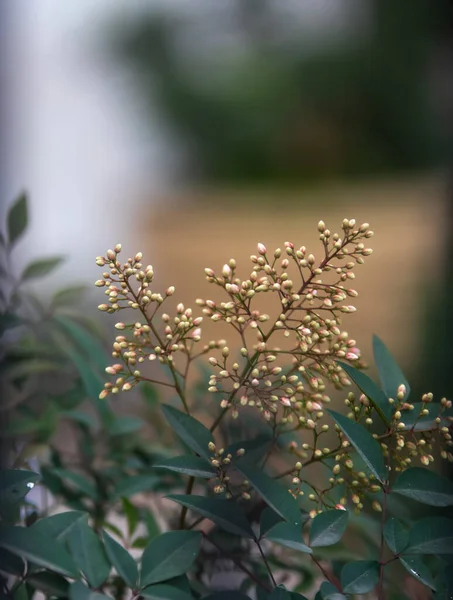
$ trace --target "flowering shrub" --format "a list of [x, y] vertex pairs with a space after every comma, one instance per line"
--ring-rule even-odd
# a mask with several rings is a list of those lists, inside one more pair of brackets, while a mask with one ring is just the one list
[[[355, 277], [354, 269], [372, 253], [366, 242], [373, 234], [368, 225], [345, 219], [340, 233], [331, 233], [322, 221], [317, 225], [322, 249], [320, 258], [290, 242], [270, 253], [260, 242], [248, 278], [240, 279], [236, 260], [230, 259], [219, 272], [206, 268], [207, 281], [223, 290], [225, 301], [195, 300], [201, 315], [180, 303], [173, 307], [174, 286], [161, 293], [154, 290], [152, 266], [143, 266], [141, 252], [121, 263], [120, 244], [95, 260], [105, 271], [96, 283], [109, 297], [98, 309], [111, 314], [126, 310], [128, 316], [114, 326], [119, 332], [113, 344], [113, 364], [105, 368], [111, 378], [99, 395], [103, 401], [141, 385], [159, 386], [172, 394], [159, 410], [182, 453], [163, 456], [148, 466], [157, 482], [153, 490], [170, 491], [160, 509], [166, 533], [149, 532], [142, 544], [136, 534], [139, 512], [118, 489], [106, 492], [118, 503], [121, 498], [128, 523], [127, 534], [110, 523], [107, 514], [94, 520], [92, 512], [70, 511], [40, 519], [29, 528], [8, 527], [1, 542], [12, 564], [18, 555], [31, 562], [31, 575], [52, 576], [64, 591], [52, 595], [75, 598], [212, 599], [279, 599], [304, 598], [301, 591], [318, 600], [335, 600], [374, 592], [378, 598], [412, 597], [413, 590], [401, 573], [406, 573], [440, 598], [449, 598], [452, 590], [449, 566], [453, 549], [453, 523], [441, 510], [453, 504], [453, 484], [428, 468], [437, 454], [452, 462], [450, 429], [453, 415], [451, 401], [425, 393], [419, 401], [410, 398], [410, 386], [381, 339], [374, 338], [374, 356], [381, 382], [380, 387], [362, 371], [366, 365], [356, 343], [341, 326], [343, 317], [357, 310], [348, 303], [358, 292], [348, 286]], [[203, 341], [201, 323], [207, 318], [229, 330], [232, 338]], [[213, 576], [222, 559], [235, 568], [235, 576], [217, 583]], [[347, 416], [329, 407], [334, 404], [329, 388], [346, 395]], [[206, 385], [194, 382], [193, 369], [201, 362], [208, 371]], [[263, 294], [273, 296], [274, 314], [263, 313], [259, 306]], [[26, 471], [10, 471], [8, 477], [25, 485], [32, 475]], [[22, 570], [15, 586], [27, 584], [30, 571]], [[437, 514], [420, 513], [420, 505], [437, 507]], [[54, 542], [44, 551], [45, 536]]]

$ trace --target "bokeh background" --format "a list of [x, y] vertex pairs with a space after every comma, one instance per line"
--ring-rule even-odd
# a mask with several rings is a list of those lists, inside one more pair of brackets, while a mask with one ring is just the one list
[[[316, 224], [321, 217], [334, 230], [345, 216], [373, 224], [375, 252], [356, 279], [359, 313], [347, 324], [366, 356], [371, 358], [371, 333], [376, 332], [389, 346], [417, 388], [452, 397], [453, 271], [453, 187], [451, 183], [453, 134], [453, 8], [448, 0], [224, 0], [215, 3], [210, 0], [79, 0], [70, 3], [59, 0], [3, 0], [0, 4], [2, 117], [2, 216], [19, 190], [28, 189], [31, 201], [31, 228], [17, 249], [17, 269], [38, 254], [64, 254], [67, 265], [48, 278], [41, 291], [44, 295], [62, 284], [94, 281], [99, 275], [93, 258], [121, 240], [127, 254], [142, 250], [155, 269], [159, 286], [177, 285], [178, 298], [190, 306], [196, 297], [211, 295], [203, 276], [203, 267], [218, 268], [230, 257], [246, 261], [259, 240], [272, 249], [286, 240], [316, 248]], [[86, 310], [103, 300], [93, 291]]]

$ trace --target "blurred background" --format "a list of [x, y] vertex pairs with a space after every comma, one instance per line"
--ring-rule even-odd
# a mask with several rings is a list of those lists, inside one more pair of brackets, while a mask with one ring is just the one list
[[[155, 267], [159, 286], [177, 285], [178, 299], [192, 306], [195, 298], [211, 296], [203, 275], [203, 267], [219, 268], [230, 256], [245, 261], [260, 241], [274, 248], [289, 240], [317, 248], [316, 224], [321, 217], [335, 231], [345, 216], [370, 222], [377, 235], [372, 241], [375, 252], [356, 278], [360, 312], [347, 323], [367, 358], [371, 358], [371, 334], [375, 332], [386, 341], [413, 381], [422, 373], [424, 390], [452, 397], [453, 354], [449, 337], [452, 327], [453, 188], [451, 181], [453, 134], [453, 9], [450, 1], [334, 0], [156, 0], [149, 1], [81, 0], [66, 3], [59, 0], [3, 0], [0, 5], [1, 40], [2, 146], [1, 200], [3, 218], [10, 202], [23, 188], [30, 192], [31, 225], [27, 236], [17, 245], [17, 269], [38, 254], [65, 254], [67, 264], [48, 279], [40, 291], [45, 294], [63, 284], [93, 282], [99, 275], [93, 258], [121, 240], [128, 255], [140, 250]], [[103, 299], [94, 291], [86, 306], [94, 307]]]

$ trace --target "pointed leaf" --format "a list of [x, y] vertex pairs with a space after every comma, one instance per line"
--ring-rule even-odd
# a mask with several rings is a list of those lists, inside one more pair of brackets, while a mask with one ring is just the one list
[[201, 456], [209, 460], [211, 454], [208, 448], [209, 443], [214, 441], [212, 433], [201, 423], [194, 418], [168, 405], [163, 404], [162, 409], [167, 420], [172, 428], [188, 447]]
[[302, 518], [300, 510], [296, 501], [291, 495], [283, 484], [273, 479], [253, 466], [244, 461], [241, 461], [236, 464], [237, 469], [241, 472], [267, 504], [271, 508], [286, 520], [293, 523], [301, 523]]
[[50, 516], [39, 520], [30, 527], [30, 530], [37, 532], [48, 539], [52, 539], [60, 542], [64, 542], [70, 532], [78, 522], [87, 520], [88, 514], [82, 511], [69, 511]]
[[108, 596], [99, 592], [93, 591], [80, 581], [75, 581], [71, 586], [69, 592], [69, 600], [113, 600]]
[[35, 564], [64, 575], [77, 576], [77, 569], [72, 559], [68, 554], [63, 545], [56, 542], [50, 545], [48, 538], [38, 532], [34, 532], [29, 528], [10, 526], [0, 526], [0, 547], [4, 548], [9, 551]]
[[21, 278], [23, 281], [46, 276], [54, 270], [58, 266], [65, 260], [61, 257], [51, 257], [53, 258], [42, 259], [34, 261], [27, 265], [21, 276]]
[[125, 548], [117, 542], [104, 531], [103, 536], [106, 552], [109, 559], [112, 565], [120, 576], [131, 589], [135, 589], [138, 579], [138, 569], [135, 561]]
[[15, 554], [5, 549], [0, 547], [0, 571], [21, 577], [25, 572], [25, 564], [23, 559]]
[[8, 246], [11, 246], [19, 239], [26, 229], [28, 221], [27, 195], [23, 192], [17, 199], [8, 211], [7, 218]]
[[40, 475], [32, 471], [15, 469], [6, 469], [0, 471], [0, 507], [5, 503], [10, 504], [22, 500], [26, 495], [35, 485], [40, 480]]
[[58, 291], [54, 294], [52, 300], [52, 307], [55, 308], [63, 306], [72, 305], [78, 305], [87, 291], [87, 287], [82, 285], [69, 287]]
[[371, 471], [379, 481], [384, 482], [387, 478], [387, 470], [385, 465], [381, 448], [379, 444], [366, 429], [343, 415], [331, 410], [326, 410], [336, 422]]
[[121, 501], [126, 518], [128, 526], [128, 534], [130, 539], [133, 536], [137, 528], [139, 521], [140, 517], [139, 513], [137, 509], [127, 498], [123, 497]]
[[238, 591], [222, 591], [209, 595], [202, 600], [250, 600], [250, 597]]
[[407, 547], [409, 540], [409, 530], [405, 528], [403, 524], [398, 519], [391, 517], [385, 524], [383, 534], [384, 532], [384, 538], [388, 546], [395, 554], [399, 554]]
[[154, 467], [152, 468], [163, 469], [191, 476], [210, 479], [216, 476], [216, 469], [210, 465], [208, 461], [203, 458], [195, 456], [178, 456], [171, 458], [159, 462], [161, 463], [152, 466]]
[[340, 541], [345, 531], [348, 520], [348, 511], [342, 510], [328, 510], [318, 514], [313, 520], [310, 530], [310, 547], [320, 547], [333, 545]]
[[373, 337], [373, 347], [374, 359], [378, 369], [379, 375], [383, 389], [387, 396], [390, 398], [396, 399], [397, 392], [398, 388], [401, 384], [405, 385], [406, 389], [405, 399], [410, 395], [410, 386], [400, 368], [392, 356], [390, 352], [382, 340], [375, 335]]
[[331, 583], [326, 581], [322, 583], [320, 590], [321, 600], [347, 600], [345, 596]]
[[115, 492], [111, 499], [118, 499], [124, 497], [129, 497], [136, 494], [153, 490], [160, 481], [159, 477], [151, 475], [138, 475], [127, 477], [119, 481], [115, 486]]
[[415, 467], [403, 471], [399, 476], [392, 487], [392, 492], [408, 497], [428, 505], [443, 507], [453, 505], [453, 483], [432, 471], [423, 468]]
[[350, 378], [370, 401], [380, 416], [384, 423], [388, 424], [392, 415], [392, 407], [385, 393], [377, 386], [373, 380], [369, 378], [366, 374], [351, 366], [338, 360], [337, 362]]
[[65, 483], [70, 482], [77, 490], [82, 492], [90, 498], [94, 500], [98, 500], [98, 492], [95, 484], [82, 475], [78, 473], [71, 471], [67, 469], [56, 468], [51, 471], [56, 475]]
[[255, 537], [248, 520], [245, 514], [240, 507], [232, 501], [215, 498], [207, 498], [202, 496], [186, 495], [171, 495], [166, 497], [191, 509], [220, 526], [224, 530], [240, 536], [245, 536], [254, 539]]
[[260, 523], [260, 537], [264, 537], [269, 530], [271, 530], [274, 526], [283, 521], [282, 517], [270, 508], [266, 507], [262, 513]]
[[453, 521], [441, 516], [434, 517], [426, 517], [414, 523], [410, 532], [409, 543], [405, 551], [406, 554], [453, 554]]
[[141, 581], [141, 587], [145, 587], [151, 584], [161, 582], [186, 573], [197, 557], [200, 547], [202, 536], [200, 532], [192, 531], [171, 531], [154, 538], [145, 550], [142, 556]]
[[378, 561], [353, 561], [346, 564], [341, 571], [341, 583], [344, 594], [364, 594], [370, 592], [378, 584], [380, 568]]
[[67, 535], [67, 542], [72, 556], [77, 565], [85, 576], [89, 584], [93, 587], [99, 587], [107, 578], [110, 572], [110, 564], [107, 558], [104, 548], [99, 539], [92, 529], [88, 525], [87, 519], [77, 521], [77, 522]]
[[297, 524], [282, 522], [275, 525], [267, 534], [266, 539], [273, 541], [287, 547], [306, 553], [311, 554], [312, 550], [303, 542], [302, 535], [302, 529], [300, 524]]
[[168, 582], [152, 585], [145, 588], [140, 591], [140, 595], [148, 600], [192, 600], [192, 596], [189, 591], [184, 590], [172, 584]]
[[422, 583], [428, 587], [435, 591], [436, 587], [431, 573], [430, 571], [423, 561], [422, 557], [416, 556], [410, 556], [404, 555], [399, 557], [400, 562], [404, 566], [407, 571]]

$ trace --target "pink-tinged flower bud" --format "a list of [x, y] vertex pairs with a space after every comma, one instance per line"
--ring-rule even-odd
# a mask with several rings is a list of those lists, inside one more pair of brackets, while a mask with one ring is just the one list
[[96, 264], [99, 266], [104, 266], [106, 262], [103, 256], [97, 256], [96, 259]]
[[318, 222], [318, 231], [322, 233], [323, 232], [324, 232], [326, 227], [324, 221], [322, 221], [322, 220]]
[[135, 255], [134, 259], [136, 262], [140, 262], [142, 260], [143, 256], [144, 255], [140, 252], [139, 252]]
[[232, 272], [232, 271], [229, 265], [225, 263], [222, 269], [222, 273], [223, 277], [228, 278], [231, 276]]
[[199, 341], [201, 338], [201, 328], [197, 328], [192, 332], [191, 336], [194, 341]]
[[259, 254], [264, 255], [267, 253], [267, 249], [265, 245], [259, 242], [257, 246]]
[[251, 385], [255, 387], [259, 386], [259, 380], [255, 378], [253, 380], [252, 378]]
[[115, 324], [115, 328], [118, 330], [124, 330], [126, 326], [124, 323], [120, 322]]
[[111, 375], [116, 375], [116, 371], [115, 370], [112, 366], [109, 366], [105, 368], [105, 372]]
[[98, 280], [95, 282], [95, 286], [98, 287], [104, 287], [106, 284], [107, 283], [103, 280]]
[[335, 507], [337, 510], [342, 510], [346, 511], [347, 510], [343, 504], [336, 504]]
[[184, 305], [181, 303], [179, 303], [176, 308], [178, 314], [182, 314], [184, 311]]
[[122, 387], [122, 391], [129, 391], [132, 387], [132, 385], [128, 382], [126, 382]]
[[239, 287], [235, 284], [227, 284], [227, 291], [230, 293], [236, 294], [240, 292], [240, 291]]
[[99, 395], [99, 399], [102, 400], [106, 398], [109, 394], [110, 393], [109, 390], [105, 389], [101, 391]]
[[199, 316], [201, 317], [197, 317], [193, 320], [193, 324], [196, 326], [200, 325], [202, 323], [203, 319], [203, 317]]
[[114, 249], [115, 253], [117, 254], [121, 252], [122, 246], [121, 244], [117, 244]]
[[317, 402], [312, 402], [312, 406], [313, 410], [318, 411], [322, 411], [323, 409], [322, 405]]
[[98, 306], [98, 309], [103, 312], [104, 312], [108, 311], [110, 307], [108, 307], [110, 306], [106, 304], [102, 304]]
[[111, 260], [115, 260], [116, 256], [116, 254], [113, 250], [109, 249], [106, 254], [108, 259]]
[[281, 396], [280, 401], [282, 405], [287, 407], [291, 406], [291, 403], [289, 398], [287, 397], [282, 397]]
[[348, 352], [347, 354], [346, 352], [346, 359], [353, 361], [357, 360], [360, 358], [356, 354], [352, 352]]

